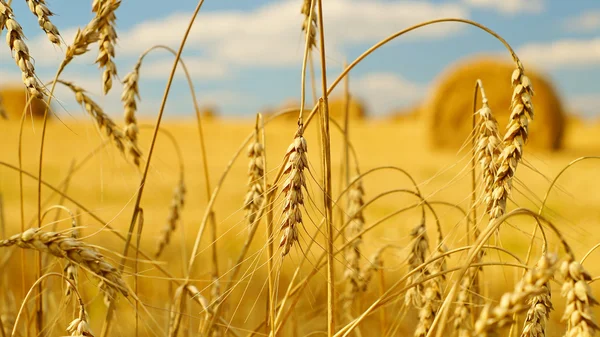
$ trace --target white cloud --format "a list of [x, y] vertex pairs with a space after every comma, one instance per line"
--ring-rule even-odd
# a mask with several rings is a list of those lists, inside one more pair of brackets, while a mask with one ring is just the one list
[[588, 32], [595, 31], [600, 29], [600, 10], [591, 10], [584, 12], [577, 16], [568, 18], [563, 23], [564, 27], [567, 31], [578, 32]]
[[543, 0], [463, 0], [463, 2], [470, 6], [478, 8], [488, 9], [496, 11], [506, 15], [514, 15], [522, 13], [535, 14], [541, 13], [544, 9], [545, 5]]
[[586, 40], [580, 39], [569, 39], [559, 40], [548, 43], [535, 43], [527, 44], [518, 49], [517, 54], [526, 62], [538, 67], [547, 68], [574, 67], [582, 67], [591, 65], [600, 64], [600, 38]]
[[384, 114], [389, 112], [393, 109], [410, 106], [421, 100], [426, 92], [426, 90], [424, 86], [411, 82], [401, 76], [391, 73], [370, 73], [359, 78], [352, 80], [353, 91], [360, 97], [367, 97], [371, 109], [375, 115]]
[[[217, 11], [201, 13], [191, 32], [186, 50], [195, 49], [203, 51], [214, 59], [231, 64], [248, 66], [263, 65], [271, 67], [297, 64], [301, 60], [303, 47], [303, 37], [300, 29], [302, 17], [299, 11], [299, 4], [294, 1], [279, 1], [246, 12], [234, 11]], [[425, 20], [447, 17], [468, 17], [468, 11], [462, 6], [454, 4], [435, 4], [427, 2], [415, 1], [392, 2], [359, 0], [328, 0], [324, 5], [325, 31], [328, 51], [335, 55], [335, 51], [340, 47], [362, 43], [373, 43], [396, 31]], [[141, 23], [128, 32], [120, 32], [120, 48], [122, 53], [136, 55], [154, 44], [163, 44], [175, 47], [180, 41], [189, 19], [189, 13], [178, 13], [165, 18]], [[406, 38], [438, 38], [450, 35], [461, 29], [461, 25], [435, 25], [409, 34]]]
[[[199, 58], [184, 58], [185, 65], [190, 75], [193, 79], [206, 79], [221, 78], [228, 74], [227, 68], [222, 63], [207, 59]], [[173, 66], [174, 57], [169, 58], [164, 58], [143, 63], [140, 77], [154, 79], [167, 79]], [[176, 76], [185, 76], [181, 66], [178, 66]]]

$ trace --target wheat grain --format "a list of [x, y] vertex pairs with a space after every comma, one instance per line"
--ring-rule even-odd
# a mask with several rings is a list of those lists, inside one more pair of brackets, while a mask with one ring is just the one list
[[566, 298], [566, 302], [565, 311], [562, 320], [567, 322], [567, 329], [565, 337], [585, 337], [594, 336], [596, 331], [600, 329], [592, 315], [592, 306], [598, 305], [598, 301], [593, 296], [588, 283], [592, 278], [579, 262], [575, 261], [570, 255], [561, 265], [560, 272], [564, 280], [561, 292], [561, 295]]
[[483, 309], [475, 325], [475, 333], [482, 337], [487, 336], [487, 333], [512, 322], [512, 316], [528, 309], [527, 302], [534, 296], [538, 296], [546, 292], [545, 284], [553, 277], [556, 261], [556, 257], [552, 255], [545, 255], [536, 268], [527, 271], [522, 280], [519, 281], [512, 292], [505, 293], [501, 298], [499, 304], [493, 308], [488, 303]]
[[103, 255], [90, 245], [66, 235], [54, 232], [44, 232], [39, 229], [32, 228], [13, 236], [6, 240], [0, 240], [0, 247], [4, 247], [17, 246], [24, 249], [31, 249], [50, 254], [67, 260], [83, 267], [97, 276], [102, 280], [100, 288], [114, 296], [119, 292], [125, 296], [128, 296], [128, 292], [127, 287], [117, 269], [107, 262]]
[[532, 85], [529, 79], [524, 73], [523, 66], [519, 63], [517, 69], [514, 70], [511, 79], [514, 88], [511, 103], [511, 114], [506, 133], [503, 138], [503, 149], [498, 159], [497, 170], [494, 180], [492, 195], [492, 200], [489, 212], [491, 219], [497, 219], [505, 213], [507, 200], [510, 194], [512, 186], [512, 180], [516, 172], [517, 166], [523, 155], [523, 147], [527, 140], [528, 136], [528, 127], [529, 121], [533, 119], [534, 113], [531, 98], [533, 95], [533, 90]]
[[[538, 295], [532, 297], [529, 302], [530, 307], [527, 313], [521, 337], [546, 337], [546, 323], [549, 318], [550, 313], [553, 309], [551, 298], [550, 282], [549, 281], [544, 284], [541, 287], [543, 291]], [[537, 263], [537, 268], [543, 268], [544, 263], [546, 263], [545, 258], [543, 258]]]
[[307, 144], [303, 135], [304, 129], [303, 125], [300, 121], [292, 143], [288, 148], [286, 154], [287, 160], [283, 173], [288, 175], [283, 187], [282, 192], [286, 194], [282, 214], [283, 219], [280, 227], [282, 234], [280, 245], [283, 256], [287, 255], [294, 243], [298, 241], [298, 225], [302, 226], [302, 212], [300, 208], [304, 203], [302, 187], [306, 189], [306, 182], [304, 174], [304, 169], [308, 167], [308, 160], [306, 155], [307, 149]]
[[51, 22], [49, 17], [54, 14], [48, 9], [44, 0], [26, 0], [28, 4], [30, 10], [38, 19], [38, 24], [46, 34], [51, 43], [58, 45], [60, 44], [60, 34], [56, 26]]
[[96, 14], [96, 18], [98, 19], [99, 47], [99, 53], [96, 61], [99, 65], [99, 67], [104, 69], [102, 78], [104, 94], [107, 94], [110, 90], [112, 86], [112, 80], [117, 74], [116, 66], [113, 60], [115, 56], [114, 46], [117, 39], [117, 35], [115, 27], [116, 17], [115, 12], [121, 4], [121, 0], [94, 0], [92, 9]]
[[249, 231], [252, 231], [252, 226], [255, 222], [257, 216], [264, 199], [264, 194], [262, 182], [264, 174], [264, 152], [263, 145], [258, 141], [258, 133], [255, 141], [248, 146], [247, 153], [250, 159], [248, 167], [248, 190], [245, 196], [244, 204], [244, 208], [246, 211], [246, 216], [249, 226]]
[[83, 305], [80, 305], [79, 316], [70, 323], [66, 330], [72, 336], [83, 336], [87, 337], [88, 336], [93, 337], [94, 335], [91, 330], [89, 324], [88, 320], [88, 316]]
[[[137, 108], [136, 98], [139, 99], [138, 80], [139, 82], [139, 70], [141, 66], [141, 62], [138, 62], [132, 71], [123, 78], [124, 87], [121, 99], [124, 105], [124, 119], [125, 123], [124, 132], [125, 136], [129, 139], [129, 151], [135, 153], [135, 149], [137, 148], [137, 143], [139, 131], [136, 118], [135, 116]], [[139, 166], [139, 157], [134, 156], [135, 164]]]
[[161, 231], [161, 235], [158, 241], [157, 245], [157, 249], [155, 254], [155, 258], [159, 258], [163, 251], [165, 247], [169, 244], [172, 233], [176, 230], [178, 221], [179, 221], [183, 207], [185, 203], [185, 195], [187, 191], [185, 185], [183, 174], [181, 174], [179, 181], [173, 192], [167, 224]]
[[22, 29], [18, 22], [15, 19], [12, 9], [4, 0], [0, 0], [0, 27], [2, 28], [6, 27], [7, 30], [6, 39], [8, 45], [11, 50], [13, 57], [22, 74], [22, 80], [28, 90], [29, 94], [37, 98], [42, 98], [44, 91], [43, 87], [36, 77], [35, 68], [31, 60], [28, 47], [24, 41], [24, 37]]

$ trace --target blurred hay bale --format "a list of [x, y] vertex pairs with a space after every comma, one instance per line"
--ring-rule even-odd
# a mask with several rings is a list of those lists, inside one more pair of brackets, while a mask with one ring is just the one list
[[[16, 85], [14, 86], [9, 86], [0, 88], [0, 103], [4, 109], [7, 118], [13, 120], [19, 120], [21, 117], [25, 108], [28, 98], [25, 88], [21, 85]], [[32, 115], [35, 118], [43, 118], [46, 104], [43, 100], [34, 98], [27, 112], [28, 115]], [[51, 113], [47, 114], [50, 118]]]
[[389, 114], [388, 119], [393, 122], [417, 121], [422, 117], [423, 113], [423, 106], [420, 104], [414, 105], [407, 108], [395, 110]]
[[[289, 120], [296, 120], [298, 117], [300, 106], [300, 102], [295, 99], [288, 99], [281, 104], [277, 109], [266, 109], [265, 116], [270, 116], [281, 111], [289, 109], [295, 109], [295, 113], [289, 113], [279, 118]], [[339, 122], [343, 122], [345, 111], [344, 97], [333, 97], [329, 99], [329, 109], [330, 117]], [[349, 118], [355, 120], [361, 120], [366, 119], [367, 113], [364, 103], [358, 98], [351, 96], [349, 104]], [[305, 109], [311, 109], [314, 107], [312, 103], [307, 100], [305, 103]]]
[[[427, 119], [432, 145], [437, 148], [449, 148], [456, 149], [465, 142], [471, 131], [474, 88], [477, 79], [481, 79], [488, 98], [490, 107], [499, 123], [501, 134], [505, 130], [510, 114], [509, 110], [512, 92], [510, 80], [514, 67], [513, 63], [488, 57], [477, 57], [462, 61], [450, 67], [438, 80], [424, 110]], [[566, 119], [560, 99], [549, 81], [541, 75], [525, 65], [526, 73], [533, 83], [534, 94], [533, 101], [535, 115], [529, 129], [530, 134], [529, 145], [540, 149], [555, 150], [561, 149]], [[480, 96], [477, 104], [481, 103]]]

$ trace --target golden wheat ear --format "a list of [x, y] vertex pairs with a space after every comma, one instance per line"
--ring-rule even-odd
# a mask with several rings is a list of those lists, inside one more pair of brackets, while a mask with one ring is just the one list
[[560, 273], [564, 280], [561, 292], [561, 295], [566, 298], [565, 310], [563, 315], [562, 320], [567, 323], [567, 330], [565, 336], [569, 337], [592, 336], [600, 329], [593, 316], [592, 307], [598, 305], [598, 301], [593, 297], [591, 289], [588, 283], [592, 280], [591, 275], [585, 270], [581, 264], [570, 256], [561, 264]]
[[57, 28], [51, 21], [49, 17], [53, 15], [53, 14], [46, 5], [45, 0], [26, 0], [28, 4], [30, 11], [37, 17], [40, 28], [46, 33], [48, 38], [50, 42], [56, 45], [60, 45], [60, 34]]
[[283, 218], [280, 228], [282, 235], [280, 243], [280, 247], [282, 247], [282, 255], [284, 256], [288, 254], [291, 248], [298, 240], [298, 230], [297, 226], [303, 224], [301, 207], [304, 203], [304, 198], [302, 188], [306, 189], [306, 179], [304, 173], [304, 169], [308, 167], [307, 150], [307, 142], [303, 136], [304, 128], [303, 124], [299, 123], [293, 142], [289, 146], [286, 154], [287, 160], [283, 173], [287, 175], [282, 191], [285, 195], [282, 218]]

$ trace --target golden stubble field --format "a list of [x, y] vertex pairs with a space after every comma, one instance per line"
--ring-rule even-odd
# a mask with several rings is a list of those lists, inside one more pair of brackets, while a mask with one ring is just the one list
[[[362, 173], [380, 166], [397, 166], [411, 174], [427, 200], [448, 202], [468, 209], [471, 196], [470, 147], [460, 152], [434, 150], [427, 144], [425, 124], [411, 119], [405, 122], [351, 121], [350, 137]], [[109, 144], [98, 151], [72, 174], [66, 193], [86, 208], [82, 209], [54, 195], [47, 206], [61, 203], [73, 211], [80, 210], [81, 237], [103, 248], [102, 252], [117, 265], [124, 243], [85, 212], [92, 212], [123, 234], [127, 233], [141, 173]], [[600, 160], [579, 162], [563, 175], [550, 195], [543, 215], [554, 221], [579, 258], [600, 241], [600, 192]], [[211, 289], [210, 253], [214, 243], [217, 248], [222, 289], [228, 288], [228, 278], [249, 230], [242, 206], [246, 189], [248, 160], [244, 152], [233, 165], [222, 186], [215, 205], [218, 232], [216, 241], [205, 235], [191, 274], [194, 284], [209, 298]], [[159, 262], [176, 277], [182, 278], [207, 202], [196, 121], [165, 121], [161, 127], [174, 136], [183, 154], [187, 192], [180, 224]], [[600, 126], [577, 124], [568, 126], [565, 150], [554, 153], [541, 152], [526, 147], [525, 163], [519, 166], [509, 209], [519, 206], [537, 210], [554, 176], [571, 161], [579, 157], [600, 155]], [[141, 248], [153, 253], [161, 230], [166, 224], [173, 191], [179, 176], [179, 164], [173, 142], [160, 132], [141, 205], [145, 214]], [[225, 312], [234, 330], [243, 335], [264, 319], [267, 277], [264, 220], [241, 270]], [[101, 144], [104, 138], [90, 121], [69, 122], [66, 126], [54, 120], [48, 127], [44, 161], [43, 180], [58, 187], [68, 174], [72, 163], [78, 164]], [[361, 262], [366, 265], [372, 254], [385, 245], [391, 245], [382, 258], [386, 273], [384, 287], [389, 287], [405, 273], [411, 231], [420, 221], [420, 209], [412, 209], [389, 219], [364, 235]], [[213, 189], [233, 155], [253, 129], [252, 121], [214, 119], [205, 123], [209, 172]], [[154, 323], [166, 328], [169, 315], [167, 311], [175, 288], [147, 262], [140, 258], [138, 263], [139, 297], [148, 311], [140, 316], [141, 335], [161, 335], [154, 327]], [[286, 336], [293, 332], [301, 336], [325, 329], [326, 274], [322, 268], [304, 292], [286, 327]], [[322, 212], [321, 165], [316, 124], [306, 129], [310, 167], [304, 229], [300, 229], [300, 247], [306, 247]], [[19, 177], [16, 171], [3, 167], [0, 171], [0, 191], [3, 197], [7, 236], [20, 231]], [[266, 127], [267, 167], [271, 180], [295, 132], [295, 121], [274, 121]], [[502, 226], [499, 244], [524, 261], [534, 225], [533, 220], [516, 218]], [[318, 244], [309, 251], [294, 248], [282, 263], [277, 253], [277, 260], [280, 297], [302, 255], [309, 257], [299, 276], [308, 276], [323, 249], [323, 235], [319, 235]], [[457, 209], [439, 204], [435, 206], [448, 247], [465, 246], [465, 216]], [[381, 170], [367, 176], [364, 181], [366, 200], [391, 189], [413, 188], [410, 181], [397, 171]], [[484, 294], [498, 298], [499, 293], [511, 289], [521, 272], [509, 267], [490, 266], [484, 269]], [[396, 211], [419, 201], [397, 193], [383, 197], [365, 209], [366, 226]], [[411, 334], [417, 311], [402, 309], [403, 295], [398, 300], [385, 308], [387, 329], [399, 335]], [[23, 169], [37, 176], [40, 125], [27, 122], [23, 134]], [[85, 274], [81, 279], [84, 297], [90, 302], [88, 309], [94, 331], [100, 331], [105, 309], [94, 278]], [[2, 162], [18, 166], [19, 125], [15, 122], [1, 122]], [[16, 298], [22, 298], [20, 251], [14, 251], [2, 273]], [[120, 318], [131, 323], [114, 325], [114, 336], [128, 336], [133, 328], [135, 303], [130, 299], [120, 299], [117, 309]], [[35, 223], [37, 190], [36, 181], [24, 177], [25, 227]], [[334, 197], [339, 193], [340, 169], [343, 157], [340, 133], [333, 127], [332, 154]], [[197, 331], [200, 306], [188, 302], [182, 330]], [[355, 310], [359, 314], [379, 295], [381, 280], [374, 279]], [[68, 214], [49, 211], [45, 224], [65, 229], [71, 226]], [[557, 323], [563, 309], [559, 286], [552, 287], [556, 311], [552, 315], [552, 322]], [[336, 272], [340, 297], [344, 290], [343, 273], [345, 262], [342, 254], [337, 256]], [[381, 325], [380, 315], [374, 315], [361, 324], [362, 336], [368, 336], [369, 327]], [[584, 265], [593, 276], [600, 275], [596, 251]], [[61, 291], [48, 291], [47, 301], [71, 311], [61, 300]], [[145, 154], [150, 140], [151, 126], [142, 127], [140, 145]], [[130, 254], [123, 278], [132, 286], [134, 254]], [[509, 255], [492, 252], [485, 257], [491, 261], [516, 262]], [[282, 196], [278, 194], [274, 207], [275, 225], [280, 219]], [[57, 332], [69, 323], [58, 312], [54, 318]], [[48, 270], [62, 271], [64, 263], [50, 258]], [[27, 268], [25, 289], [32, 285], [34, 268]], [[432, 239], [436, 236], [433, 220], [427, 220], [428, 234]], [[551, 251], [560, 251], [553, 235], [548, 234]], [[532, 256], [539, 256], [541, 243], [538, 236]], [[549, 336], [559, 336], [562, 332], [552, 332], [556, 325], [549, 325]], [[451, 265], [464, 257], [464, 253], [451, 258]], [[61, 283], [53, 279], [49, 287], [61, 288]], [[486, 223], [479, 207], [480, 227]], [[43, 200], [52, 193], [44, 187]], [[334, 208], [334, 216], [339, 219], [340, 209]], [[4, 257], [12, 250], [2, 249]]]

